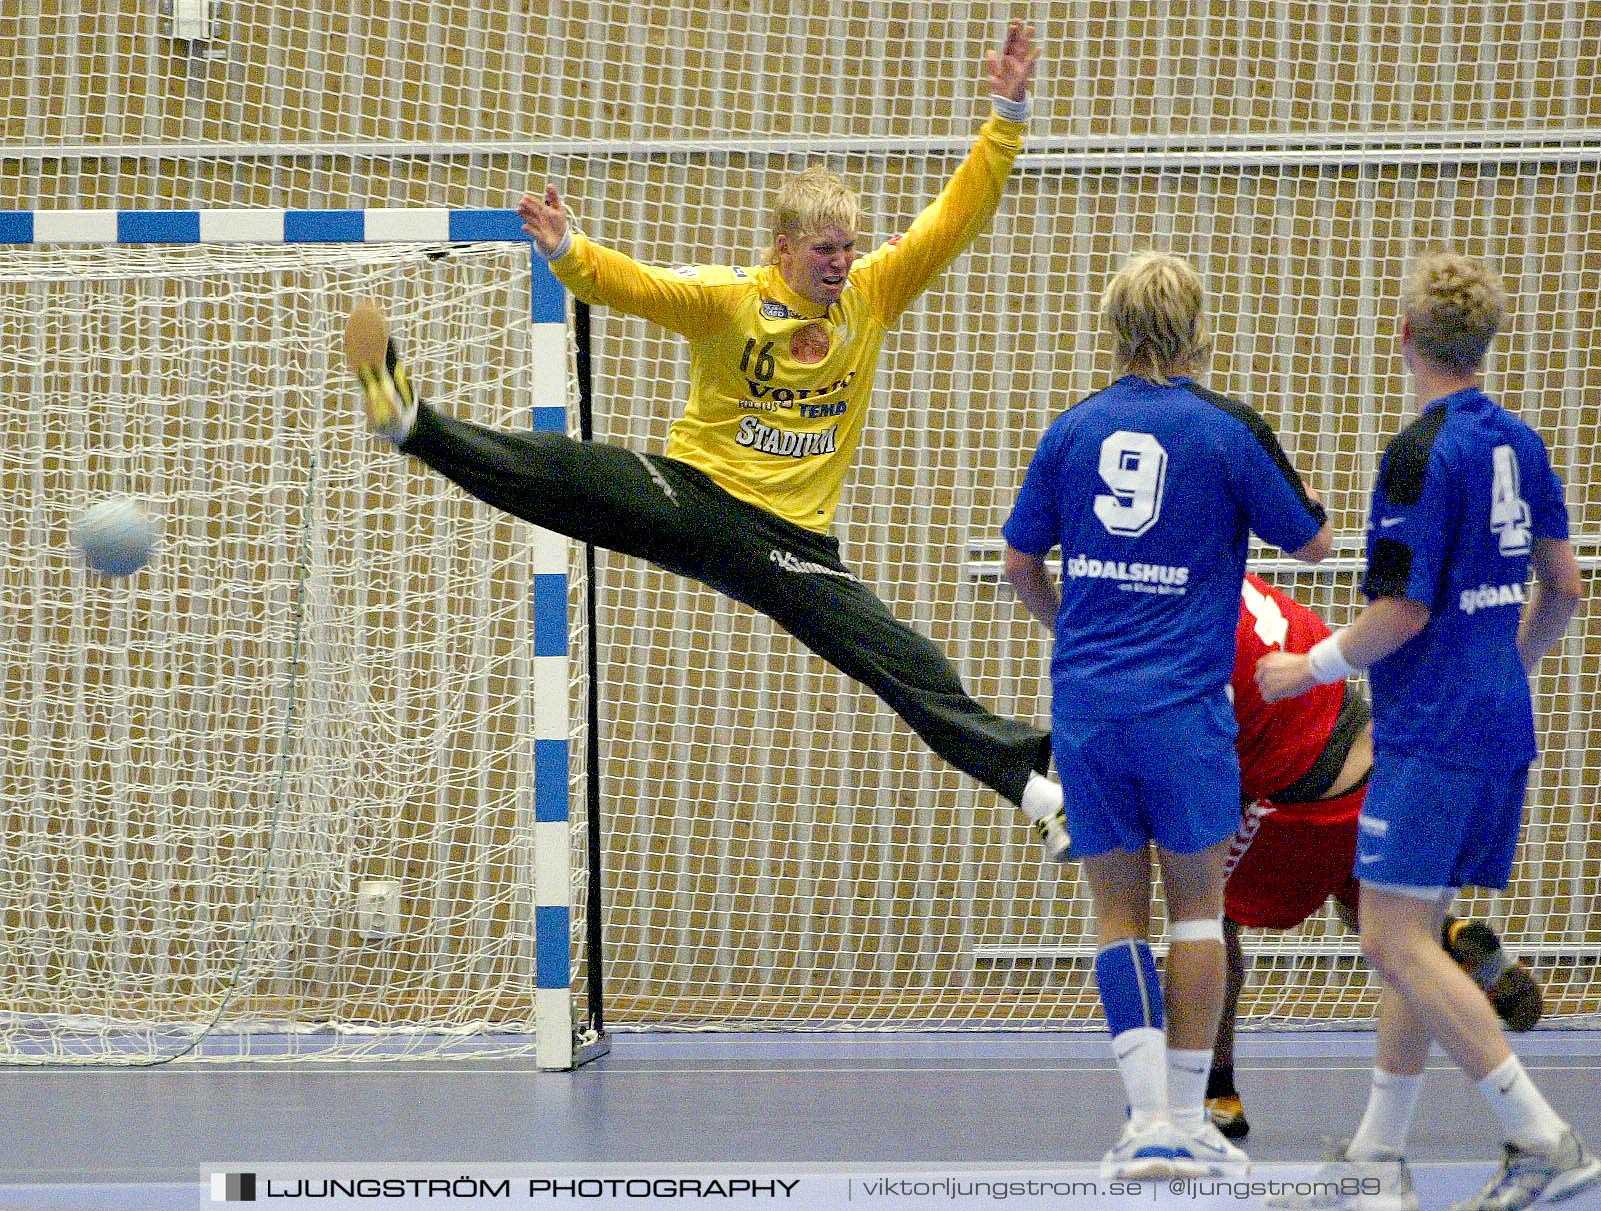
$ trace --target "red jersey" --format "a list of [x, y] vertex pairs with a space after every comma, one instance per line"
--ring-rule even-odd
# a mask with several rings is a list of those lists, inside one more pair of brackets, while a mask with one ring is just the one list
[[1234, 709], [1239, 725], [1237, 745], [1241, 768], [1243, 798], [1248, 802], [1267, 797], [1291, 785], [1311, 768], [1333, 734], [1347, 687], [1344, 681], [1315, 687], [1305, 694], [1270, 705], [1264, 702], [1253, 676], [1258, 659], [1272, 649], [1304, 654], [1331, 631], [1313, 611], [1254, 575], [1248, 573], [1242, 589], [1234, 669], [1231, 682]]

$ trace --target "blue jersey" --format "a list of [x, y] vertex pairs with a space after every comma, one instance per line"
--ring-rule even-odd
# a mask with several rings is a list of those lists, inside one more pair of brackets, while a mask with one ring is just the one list
[[1063, 553], [1062, 593], [1052, 663], [1054, 716], [1059, 719], [1111, 719], [1152, 712], [1224, 690], [1230, 679], [1249, 531], [1290, 552], [1316, 537], [1326, 513], [1310, 499], [1270, 428], [1252, 409], [1181, 378], [1164, 387], [1130, 375], [1076, 404], [1053, 423], [1039, 445], [1003, 534], [1013, 549], [1042, 556], [1059, 545]]
[[1377, 745], [1467, 768], [1502, 769], [1531, 762], [1537, 751], [1528, 681], [1516, 648], [1533, 543], [1540, 538], [1567, 539], [1569, 522], [1562, 489], [1541, 437], [1475, 387], [1436, 400], [1386, 447], [1371, 503], [1363, 590], [1368, 598], [1405, 597], [1427, 605], [1431, 617], [1421, 633], [1369, 669]]

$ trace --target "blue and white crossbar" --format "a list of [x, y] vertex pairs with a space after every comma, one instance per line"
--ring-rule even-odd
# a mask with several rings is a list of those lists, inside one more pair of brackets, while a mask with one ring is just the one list
[[[499, 242], [528, 244], [531, 266], [533, 427], [566, 433], [569, 396], [565, 290], [534, 250], [517, 213], [511, 209], [371, 208], [319, 210], [256, 209], [0, 211], [0, 244], [161, 244], [434, 243]], [[536, 526], [533, 532], [533, 685], [535, 736], [535, 873], [536, 1059], [542, 1069], [566, 1069], [574, 1066], [571, 933], [572, 913], [569, 783], [571, 764], [569, 714], [568, 540]]]
[[[58, 210], [0, 211], [0, 244], [160, 244], [431, 243], [498, 242], [529, 244], [533, 270], [531, 308], [534, 323], [565, 324], [566, 293], [540, 257], [532, 256], [531, 243], [516, 212], [510, 209], [374, 208], [339, 210], [248, 209], [144, 210]], [[565, 430], [565, 342], [563, 346], [562, 426]]]
[[148, 210], [47, 210], [0, 212], [0, 243], [263, 243], [527, 241], [520, 219], [513, 210], [424, 208], [374, 208], [333, 210], [242, 209]]

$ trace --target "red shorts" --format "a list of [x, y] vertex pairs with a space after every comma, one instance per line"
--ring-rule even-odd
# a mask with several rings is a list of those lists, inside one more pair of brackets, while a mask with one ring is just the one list
[[1272, 810], [1248, 809], [1235, 844], [1236, 852], [1245, 847], [1226, 883], [1225, 912], [1228, 918], [1245, 927], [1281, 930], [1295, 927], [1318, 910], [1331, 895], [1354, 910], [1360, 889], [1352, 874], [1357, 840], [1357, 817], [1366, 798], [1367, 783], [1338, 798], [1298, 804], [1269, 805]]

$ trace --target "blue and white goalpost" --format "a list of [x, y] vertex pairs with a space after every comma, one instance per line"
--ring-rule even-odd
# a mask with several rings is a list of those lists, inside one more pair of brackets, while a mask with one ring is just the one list
[[[0, 586], [43, 603], [11, 632], [21, 651], [3, 654], [38, 670], [6, 710], [31, 721], [23, 785], [7, 792], [7, 813], [52, 813], [30, 835], [64, 853], [18, 875], [33, 882], [8, 965], [25, 972], [65, 953], [104, 1014], [94, 1044], [37, 1046], [39, 1056], [76, 1050], [86, 1062], [126, 1062], [130, 1036], [153, 1063], [182, 1054], [225, 1055], [220, 1036], [247, 1040], [230, 1053], [255, 1059], [281, 1026], [283, 1054], [337, 1059], [475, 1051], [474, 1039], [515, 1040], [531, 1021], [540, 1068], [567, 1069], [605, 1048], [594, 1007], [588, 1028], [575, 1022], [574, 868], [575, 704], [584, 671], [571, 650], [574, 553], [565, 537], [511, 520], [364, 442], [354, 386], [336, 356], [338, 310], [360, 290], [394, 290], [393, 318], [414, 375], [453, 380], [452, 349], [483, 357], [491, 389], [462, 383], [463, 407], [523, 408], [506, 421], [565, 433], [574, 396], [565, 296], [509, 209], [220, 210], [0, 212], [0, 270], [30, 291], [0, 305], [0, 344], [29, 346], [0, 370], [0, 390], [35, 427], [12, 435], [1, 488], [27, 498], [26, 550], [13, 549]], [[90, 582], [59, 542], [61, 517], [114, 490], [152, 498], [165, 530], [152, 567], [123, 582]], [[22, 996], [34, 1032], [97, 1016], [67, 982], [43, 974]], [[328, 299], [309, 303], [271, 269], [252, 286], [245, 250], [297, 249], [311, 260], [289, 272], [334, 280]], [[192, 670], [256, 667], [258, 654], [272, 704], [260, 708], [250, 686], [229, 697]], [[353, 887], [377, 873], [401, 900], [358, 920]], [[517, 294], [481, 256], [526, 279], [527, 338], [507, 318]], [[521, 619], [507, 619], [488, 581], [519, 587]], [[394, 656], [376, 619], [392, 618], [416, 649]], [[0, 1059], [34, 1059], [27, 1044], [0, 1027]], [[50, 870], [77, 861], [83, 881], [52, 892]], [[464, 246], [461, 271], [435, 268], [445, 246]], [[230, 753], [258, 777], [236, 788]], [[462, 296], [428, 298], [437, 279]], [[447, 1045], [415, 1043], [433, 1030]]]

